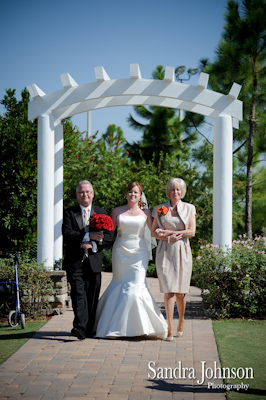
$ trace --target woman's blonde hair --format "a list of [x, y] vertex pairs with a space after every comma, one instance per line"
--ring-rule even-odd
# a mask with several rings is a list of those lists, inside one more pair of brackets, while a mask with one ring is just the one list
[[186, 193], [186, 184], [183, 179], [179, 178], [172, 178], [168, 180], [166, 187], [166, 194], [170, 199], [170, 193], [171, 189], [177, 185], [179, 185], [181, 188], [181, 198], [185, 198], [184, 197]]

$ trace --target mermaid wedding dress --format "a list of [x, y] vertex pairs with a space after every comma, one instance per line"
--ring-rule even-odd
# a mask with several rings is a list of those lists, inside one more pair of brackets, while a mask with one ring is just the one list
[[126, 216], [121, 213], [118, 217], [118, 234], [112, 250], [113, 279], [100, 299], [98, 304], [96, 316], [96, 322], [97, 326], [96, 337], [129, 337], [145, 335], [163, 338], [167, 337], [167, 324], [156, 303], [150, 293], [146, 283], [146, 273], [149, 260], [149, 252], [144, 239], [144, 233], [146, 222], [145, 217], [140, 215], [136, 216]]

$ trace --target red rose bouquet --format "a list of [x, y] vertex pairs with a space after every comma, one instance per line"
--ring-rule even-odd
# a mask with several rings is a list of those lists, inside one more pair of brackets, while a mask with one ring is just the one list
[[168, 212], [168, 208], [164, 206], [161, 207], [160, 206], [157, 210], [157, 213], [159, 217], [161, 217], [167, 214]]
[[[95, 212], [92, 216], [90, 223], [90, 227], [92, 228], [96, 228], [100, 231], [104, 232], [105, 231], [113, 231], [114, 229], [114, 225], [112, 220], [111, 217], [105, 214], [96, 214]], [[100, 241], [99, 244], [102, 244], [102, 241]]]

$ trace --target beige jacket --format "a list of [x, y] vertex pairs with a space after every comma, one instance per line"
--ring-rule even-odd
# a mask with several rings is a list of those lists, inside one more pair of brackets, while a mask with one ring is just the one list
[[[183, 202], [181, 199], [178, 204], [177, 208], [179, 215], [185, 226], [185, 229], [188, 229], [189, 223], [189, 218], [191, 214], [196, 214], [196, 209], [194, 205], [189, 203]], [[164, 203], [159, 205], [155, 207], [152, 213], [153, 218], [157, 217], [157, 209], [163, 206], [164, 206], [169, 209], [171, 206], [170, 201], [166, 202], [168, 203]]]

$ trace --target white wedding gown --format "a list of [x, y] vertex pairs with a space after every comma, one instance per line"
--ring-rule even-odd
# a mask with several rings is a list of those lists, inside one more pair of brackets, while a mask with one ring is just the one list
[[141, 216], [127, 216], [120, 214], [118, 217], [118, 234], [112, 250], [112, 259], [113, 277], [111, 282], [100, 299], [98, 304], [96, 316], [96, 322], [97, 326], [96, 337], [129, 337], [145, 335], [163, 338], [167, 337], [167, 324], [155, 301], [150, 293], [146, 283], [146, 273], [149, 260], [149, 252], [144, 239], [144, 231], [146, 223], [145, 217]]

